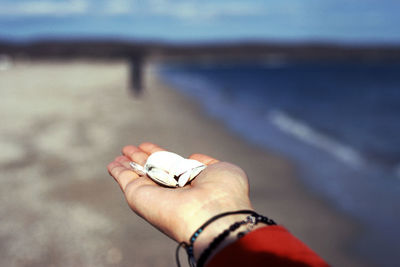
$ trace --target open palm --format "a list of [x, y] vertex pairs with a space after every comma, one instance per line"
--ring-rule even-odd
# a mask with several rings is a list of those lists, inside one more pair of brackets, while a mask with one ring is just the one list
[[201, 154], [194, 154], [189, 158], [197, 160], [209, 166], [188, 185], [182, 188], [168, 188], [160, 186], [147, 177], [138, 175], [129, 167], [130, 160], [144, 166], [149, 155], [163, 149], [153, 143], [144, 143], [139, 146], [127, 146], [123, 148], [123, 156], [118, 157], [108, 165], [109, 172], [119, 184], [131, 209], [158, 229], [178, 242], [187, 241], [192, 233], [203, 223], [211, 217], [222, 212], [243, 209], [251, 209], [248, 193], [248, 182], [245, 173], [238, 167], [229, 163], [221, 162], [209, 156]]

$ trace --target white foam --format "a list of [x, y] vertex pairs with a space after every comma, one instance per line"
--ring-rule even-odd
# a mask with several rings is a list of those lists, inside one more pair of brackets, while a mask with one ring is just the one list
[[325, 151], [336, 157], [338, 159], [354, 167], [358, 168], [364, 166], [364, 161], [361, 155], [354, 149], [320, 133], [319, 133], [304, 123], [291, 117], [283, 112], [274, 110], [276, 111], [271, 111], [268, 115], [269, 120], [276, 126], [281, 130], [307, 143]]
[[286, 56], [284, 54], [276, 53], [275, 54], [271, 54], [265, 57], [263, 61], [263, 65], [268, 68], [274, 69], [275, 68], [281, 68], [287, 65], [288, 64], [288, 60]]
[[12, 66], [12, 60], [10, 56], [2, 54], [0, 54], [0, 71], [5, 71], [11, 68]]
[[400, 163], [395, 167], [394, 172], [396, 176], [396, 177], [400, 179]]

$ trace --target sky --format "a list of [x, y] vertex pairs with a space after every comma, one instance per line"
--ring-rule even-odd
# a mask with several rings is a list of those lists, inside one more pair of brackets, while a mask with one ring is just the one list
[[177, 42], [259, 40], [288, 41], [320, 41], [327, 42], [400, 44], [400, 0], [239, 0], [235, 1], [229, 0], [0, 0], [0, 39], [23, 40], [61, 38], [115, 38]]

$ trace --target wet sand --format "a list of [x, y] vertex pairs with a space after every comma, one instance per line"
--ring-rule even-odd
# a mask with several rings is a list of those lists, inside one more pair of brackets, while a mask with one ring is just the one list
[[117, 185], [106, 171], [106, 165], [119, 153], [122, 146], [147, 141], [155, 142], [170, 150], [187, 156], [195, 152], [205, 153], [241, 166], [249, 175], [253, 204], [257, 210], [283, 224], [334, 266], [366, 266], [349, 247], [361, 230], [355, 222], [332, 209], [328, 204], [307, 190], [296, 176], [296, 168], [283, 157], [248, 144], [228, 131], [218, 122], [203, 115], [199, 106], [158, 81], [151, 67], [147, 67], [145, 80], [146, 90], [140, 98], [135, 98], [128, 88], [128, 65], [123, 62], [80, 62], [17, 62], [11, 68], [0, 71], [0, 171], [0, 266], [174, 266], [175, 243], [150, 226], [130, 211]]

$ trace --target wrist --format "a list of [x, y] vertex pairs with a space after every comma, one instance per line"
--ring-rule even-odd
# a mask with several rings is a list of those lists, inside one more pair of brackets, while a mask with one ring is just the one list
[[[194, 243], [194, 256], [197, 261], [201, 254], [205, 249], [206, 249], [213, 240], [216, 237], [229, 227], [231, 225], [236, 222], [245, 219], [246, 215], [241, 214], [237, 215], [233, 215], [222, 218], [210, 224], [199, 236]], [[224, 241], [221, 245], [225, 246], [235, 241], [237, 239], [233, 235], [229, 235]], [[219, 246], [218, 249], [222, 249]]]
[[[210, 200], [206, 202], [197, 210], [193, 210], [191, 215], [186, 217], [184, 221], [185, 222], [179, 230], [180, 234], [178, 235], [182, 238], [175, 239], [179, 242], [188, 242], [195, 231], [199, 229], [203, 224], [213, 217], [223, 213], [228, 212], [242, 210], [254, 210], [252, 207], [249, 199], [243, 198], [234, 199], [226, 199]], [[243, 218], [243, 216], [235, 214], [218, 219], [208, 226], [206, 231], [200, 235], [203, 239], [212, 232], [218, 233], [218, 231], [225, 228], [229, 226], [229, 224], [234, 223], [236, 218]]]
[[[276, 223], [272, 220], [264, 216], [258, 214], [252, 210], [238, 210], [236, 211], [224, 212], [213, 217], [205, 222], [190, 238], [190, 244], [184, 243], [189, 257], [189, 261], [191, 266], [197, 265], [194, 263], [197, 262], [198, 266], [204, 266], [207, 261], [216, 253], [223, 248], [254, 229], [260, 223], [268, 225], [275, 225]], [[233, 223], [228, 223], [230, 221], [234, 221], [236, 216], [237, 217], [244, 214], [248, 215], [245, 218], [239, 219]], [[206, 228], [210, 230], [208, 234], [203, 234], [202, 239], [198, 236], [203, 233]], [[219, 224], [212, 227], [207, 227], [211, 225], [211, 224], [219, 220]], [[177, 254], [180, 247], [182, 243], [181, 242], [177, 249]], [[246, 226], [246, 228], [241, 229], [242, 226]], [[215, 236], [216, 231], [220, 232]], [[224, 231], [220, 231], [224, 226]], [[178, 265], [179, 267], [179, 261], [177, 256]], [[196, 247], [193, 245], [196, 241]], [[224, 218], [226, 220], [220, 220]], [[226, 227], [227, 224], [230, 226]]]
[[[234, 224], [246, 220], [247, 214], [240, 214], [226, 217], [227, 218], [222, 218], [220, 222], [216, 221], [214, 226], [210, 225], [210, 229], [207, 229], [203, 231], [194, 244], [194, 257], [196, 261], [198, 260], [204, 251], [208, 248], [215, 238], [228, 229]], [[253, 225], [249, 230], [246, 225], [239, 226], [237, 230], [233, 231], [214, 249], [207, 259], [210, 259], [221, 250], [232, 243], [238, 240], [238, 233], [243, 232], [248, 233], [252, 231], [265, 226], [264, 224]]]

